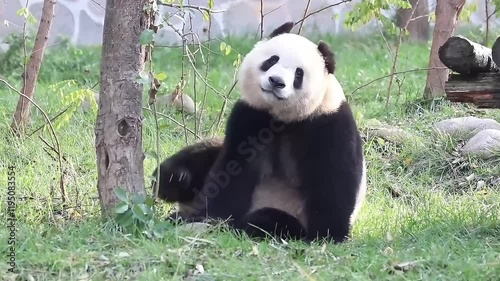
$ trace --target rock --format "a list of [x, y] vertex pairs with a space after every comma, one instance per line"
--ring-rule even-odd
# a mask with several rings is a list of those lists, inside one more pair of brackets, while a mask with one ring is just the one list
[[402, 142], [410, 138], [411, 134], [398, 127], [376, 122], [372, 122], [368, 125], [367, 132], [367, 137], [370, 138], [375, 137], [379, 137], [384, 139], [388, 141], [397, 142]]
[[490, 129], [486, 129], [479, 132], [472, 137], [467, 142], [462, 148], [462, 152], [466, 155], [479, 157], [484, 159], [488, 159], [500, 154], [500, 136], [500, 130]]
[[468, 138], [474, 135], [483, 130], [488, 129], [493, 129], [500, 130], [500, 123], [492, 119], [483, 119], [470, 116], [472, 117], [468, 117], [454, 118], [441, 121], [435, 124], [434, 127], [436, 130], [442, 133], [447, 134], [455, 138]]

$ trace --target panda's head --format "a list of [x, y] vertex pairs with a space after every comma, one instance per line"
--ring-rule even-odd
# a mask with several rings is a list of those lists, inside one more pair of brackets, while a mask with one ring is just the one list
[[293, 26], [293, 22], [288, 22], [279, 27], [271, 33], [269, 37], [257, 43], [254, 47], [245, 57], [239, 69], [239, 86], [242, 99], [252, 107], [268, 111], [277, 119], [287, 122], [305, 119], [313, 114], [327, 111], [331, 112], [338, 108], [344, 97], [344, 93], [334, 75], [335, 66], [334, 55], [326, 43], [320, 41], [317, 45], [304, 37], [289, 33]]

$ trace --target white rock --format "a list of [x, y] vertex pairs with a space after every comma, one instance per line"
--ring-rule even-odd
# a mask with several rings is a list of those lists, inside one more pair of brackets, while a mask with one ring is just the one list
[[488, 129], [493, 129], [500, 130], [500, 123], [492, 119], [483, 119], [471, 116], [469, 117], [454, 118], [441, 121], [435, 124], [434, 128], [441, 133], [448, 134], [453, 137], [458, 138], [467, 138], [472, 136], [483, 130]]
[[471, 138], [469, 139], [467, 143], [463, 146], [462, 151], [466, 155], [479, 157], [484, 159], [488, 159], [496, 156], [500, 156], [500, 130], [490, 129], [486, 129], [479, 132]]

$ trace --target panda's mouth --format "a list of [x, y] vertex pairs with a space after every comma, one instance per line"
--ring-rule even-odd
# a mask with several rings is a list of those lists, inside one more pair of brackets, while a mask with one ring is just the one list
[[285, 98], [281, 96], [278, 95], [275, 91], [271, 90], [267, 90], [261, 87], [261, 90], [266, 93], [271, 94], [277, 98], [279, 100], [285, 100]]

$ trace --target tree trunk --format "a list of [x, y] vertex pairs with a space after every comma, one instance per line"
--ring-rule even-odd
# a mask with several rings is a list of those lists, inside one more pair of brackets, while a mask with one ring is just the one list
[[[21, 92], [29, 98], [33, 99], [37, 81], [45, 50], [55, 11], [56, 0], [44, 0], [40, 22], [32, 51], [28, 63], [24, 72], [23, 79], [24, 83]], [[30, 110], [31, 105], [28, 99], [20, 96], [13, 118], [11, 125], [11, 127], [15, 134], [19, 135], [23, 134], [25, 127], [29, 120]]]
[[452, 36], [456, 27], [460, 13], [466, 1], [464, 0], [437, 0], [437, 4], [435, 14], [436, 14], [436, 18], [430, 55], [429, 64], [429, 69], [424, 93], [424, 97], [430, 99], [443, 96], [445, 95], [445, 83], [448, 77], [449, 71], [440, 60], [438, 52], [439, 48], [443, 45], [450, 36]]
[[135, 81], [144, 68], [145, 54], [145, 48], [140, 43], [141, 32], [147, 27], [148, 19], [144, 10], [145, 5], [149, 0], [130, 1], [108, 0], [106, 4], [106, 10], [104, 23], [99, 102], [99, 106], [95, 129], [96, 137], [95, 141], [98, 173], [98, 191], [103, 215], [108, 216], [117, 202], [115, 188], [120, 187], [132, 193], [144, 193], [144, 181], [142, 139], [142, 101], [143, 85]]
[[498, 72], [498, 68], [492, 58], [492, 50], [486, 47], [472, 41], [462, 36], [453, 36], [448, 39], [444, 45], [440, 47], [438, 52], [441, 62], [453, 71], [466, 75], [485, 72]]
[[410, 4], [412, 5], [412, 9], [399, 9], [397, 13], [397, 25], [401, 28], [408, 30], [410, 37], [410, 41], [421, 42], [426, 42], [429, 40], [430, 34], [429, 15], [428, 0], [409, 0]]

